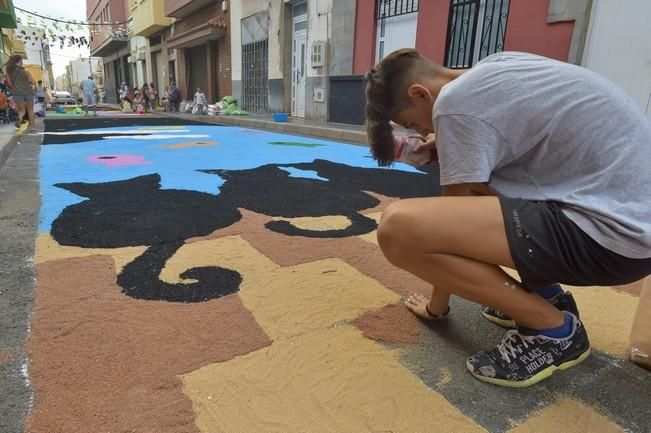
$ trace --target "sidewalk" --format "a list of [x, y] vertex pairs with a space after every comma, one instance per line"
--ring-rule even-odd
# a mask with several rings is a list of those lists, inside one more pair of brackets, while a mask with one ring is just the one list
[[13, 150], [17, 142], [16, 140], [12, 140], [16, 134], [17, 130], [13, 123], [7, 124], [0, 124], [0, 169], [6, 161]]
[[[194, 115], [190, 113], [168, 112], [162, 112], [156, 111], [154, 114], [182, 119], [225, 125], [233, 125], [250, 128], [257, 128], [317, 137], [367, 145], [367, 137], [363, 126], [352, 125], [333, 123], [323, 123], [305, 119], [295, 118], [289, 118], [288, 122], [282, 123], [273, 121], [271, 114], [251, 114], [246, 116], [208, 115]], [[115, 109], [120, 108], [115, 104], [104, 104], [103, 106]]]

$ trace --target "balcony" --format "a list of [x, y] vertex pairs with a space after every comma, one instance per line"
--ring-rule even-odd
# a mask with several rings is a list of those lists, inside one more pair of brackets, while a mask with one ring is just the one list
[[216, 3], [215, 0], [165, 0], [165, 15], [176, 18], [183, 18], [202, 8]]
[[132, 19], [133, 30], [135, 34], [139, 36], [148, 37], [170, 25], [172, 20], [165, 15], [164, 3], [159, 0], [130, 0], [130, 12]]
[[113, 34], [106, 32], [98, 32], [94, 34], [94, 39], [95, 39], [91, 45], [91, 55], [95, 57], [107, 57], [116, 53], [121, 49], [127, 47], [128, 43], [128, 38], [126, 34]]

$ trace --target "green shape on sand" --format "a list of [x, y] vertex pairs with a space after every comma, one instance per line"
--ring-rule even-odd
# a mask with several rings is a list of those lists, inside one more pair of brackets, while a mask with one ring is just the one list
[[311, 143], [297, 142], [285, 142], [279, 141], [277, 142], [271, 142], [268, 144], [283, 146], [307, 147], [310, 148], [325, 146], [324, 144]]

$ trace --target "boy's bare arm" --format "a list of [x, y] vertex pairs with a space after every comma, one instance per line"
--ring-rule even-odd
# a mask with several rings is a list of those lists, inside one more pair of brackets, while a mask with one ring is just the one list
[[494, 196], [497, 194], [485, 184], [479, 183], [465, 183], [463, 184], [449, 185], [443, 186], [442, 196]]

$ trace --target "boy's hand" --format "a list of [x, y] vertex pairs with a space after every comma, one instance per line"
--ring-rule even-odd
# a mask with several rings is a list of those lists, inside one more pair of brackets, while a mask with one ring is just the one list
[[431, 155], [431, 162], [438, 163], [438, 156], [436, 146], [436, 141], [434, 132], [424, 136], [417, 134], [408, 136], [411, 138], [417, 138], [423, 142], [414, 148], [414, 153], [423, 154], [427, 154]]
[[411, 138], [415, 138], [419, 139], [423, 142], [415, 148], [415, 152], [420, 153], [425, 152], [431, 150], [436, 150], [435, 134], [431, 133], [424, 137], [417, 134], [408, 136]]

